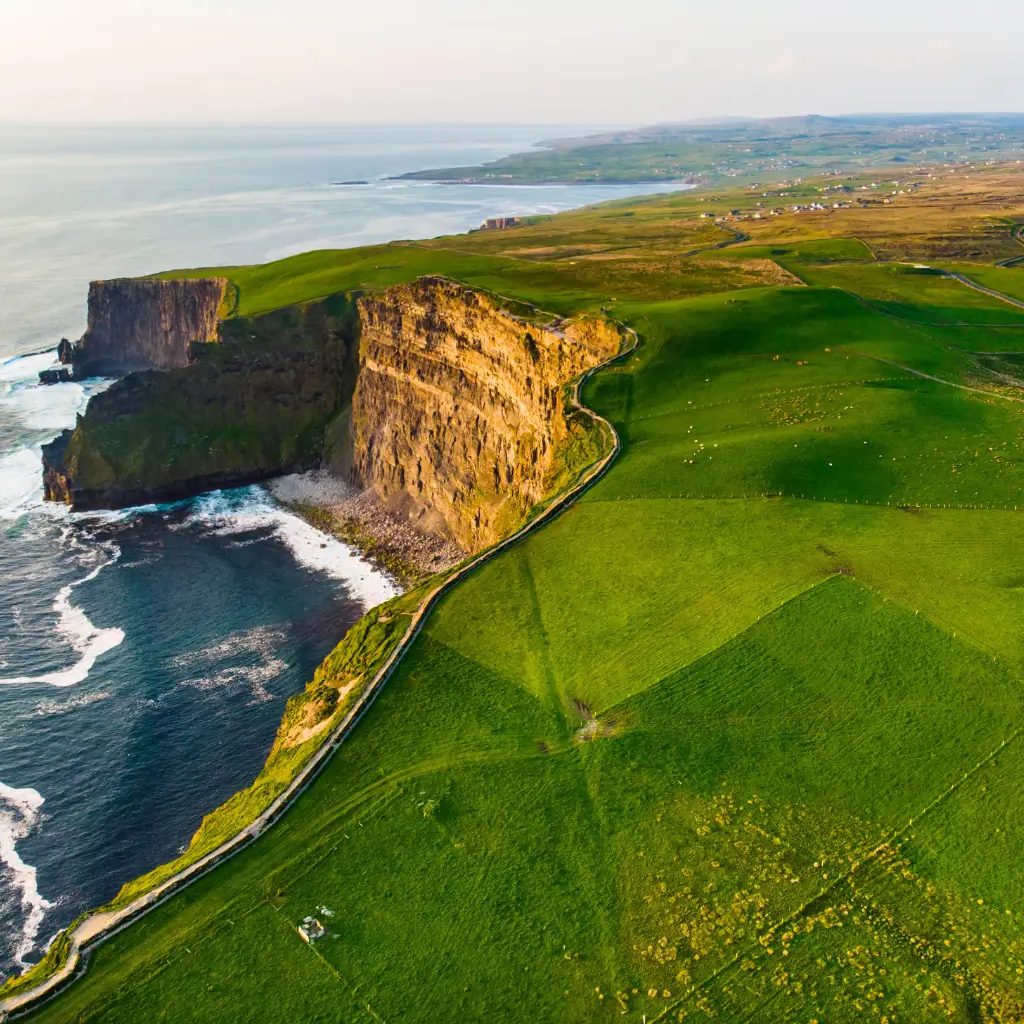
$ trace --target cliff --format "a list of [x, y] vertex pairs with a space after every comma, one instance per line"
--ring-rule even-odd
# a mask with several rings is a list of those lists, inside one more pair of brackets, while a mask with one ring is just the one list
[[608, 322], [591, 319], [538, 323], [512, 314], [489, 297], [448, 279], [423, 278], [360, 300], [361, 336], [359, 373], [352, 414], [352, 483], [373, 487], [385, 502], [429, 531], [445, 535], [470, 552], [485, 548], [522, 522], [530, 508], [553, 489], [555, 477], [576, 431], [585, 429], [566, 417], [564, 384], [617, 351], [622, 339]]
[[[216, 488], [236, 486], [326, 464], [349, 481], [376, 494], [389, 511], [469, 552], [483, 549], [518, 526], [538, 502], [599, 453], [589, 418], [566, 415], [565, 383], [617, 351], [621, 340], [615, 327], [595, 318], [542, 321], [531, 308], [529, 318], [515, 315], [491, 297], [445, 278], [424, 278], [374, 296], [338, 296], [249, 318], [222, 320], [211, 341], [186, 345], [184, 366], [131, 373], [94, 398], [74, 428], [43, 448], [45, 496], [81, 508], [118, 507], [178, 499]], [[134, 316], [139, 294], [129, 290], [105, 293], [111, 303], [123, 294], [131, 309], [105, 313], [105, 323], [126, 323]], [[142, 339], [138, 352], [126, 352], [125, 361], [153, 357]]]
[[91, 282], [89, 290], [87, 330], [80, 341], [61, 352], [61, 362], [73, 362], [75, 376], [118, 375], [136, 370], [181, 368], [188, 364], [188, 347], [191, 342], [208, 342], [216, 340], [218, 322], [229, 284], [223, 277], [188, 280], [129, 279]]
[[188, 365], [165, 371], [131, 373], [91, 400], [73, 431], [66, 431], [43, 449], [45, 497], [81, 508], [111, 508], [186, 497], [211, 489], [240, 485], [318, 466], [336, 431], [345, 437], [358, 363], [358, 317], [354, 300], [342, 295], [256, 317], [230, 319], [218, 325], [214, 343], [193, 342], [187, 350]]

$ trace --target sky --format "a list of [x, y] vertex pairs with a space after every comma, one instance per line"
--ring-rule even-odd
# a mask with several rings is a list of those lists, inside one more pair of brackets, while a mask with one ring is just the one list
[[650, 123], [722, 115], [762, 116], [877, 111], [1024, 111], [1024, 69], [1019, 58], [1024, 25], [1023, 0], [861, 0], [851, 4], [825, 0], [335, 0], [93, 0], [0, 0], [0, 121], [238, 123]]

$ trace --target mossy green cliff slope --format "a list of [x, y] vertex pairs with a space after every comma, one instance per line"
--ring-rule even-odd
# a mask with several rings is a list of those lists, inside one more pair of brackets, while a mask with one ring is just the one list
[[289, 307], [256, 317], [221, 321], [215, 342], [191, 344], [188, 365], [166, 371], [150, 370], [130, 374], [93, 399], [73, 431], [66, 431], [43, 450], [46, 497], [82, 508], [117, 507], [189, 496], [213, 488], [238, 485], [318, 465], [333, 423], [347, 413], [355, 386], [358, 358], [358, 318], [353, 298], [337, 294], [321, 301]]

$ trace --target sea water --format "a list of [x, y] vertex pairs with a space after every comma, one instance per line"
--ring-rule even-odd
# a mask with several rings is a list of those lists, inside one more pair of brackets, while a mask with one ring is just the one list
[[265, 261], [317, 247], [338, 247], [463, 231], [492, 216], [550, 212], [654, 189], [649, 186], [462, 186], [388, 180], [393, 175], [425, 167], [479, 163], [579, 129], [518, 127], [57, 128], [0, 126], [0, 975], [16, 972], [37, 960], [56, 931], [84, 910], [110, 899], [123, 883], [180, 852], [206, 813], [253, 779], [266, 757], [287, 698], [301, 689], [317, 664], [365, 609], [396, 593], [394, 584], [344, 545], [317, 533], [255, 487], [206, 495], [187, 502], [98, 514], [75, 514], [41, 500], [40, 446], [74, 421], [106, 379], [39, 386], [38, 371], [54, 365], [55, 342], [82, 334], [88, 280], [147, 273], [167, 268]]

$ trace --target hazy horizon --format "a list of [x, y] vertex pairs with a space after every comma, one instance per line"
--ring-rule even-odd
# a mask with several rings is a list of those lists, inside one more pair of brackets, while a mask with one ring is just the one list
[[463, 0], [439, 0], [430, 6], [406, 0], [365, 8], [302, 0], [285, 5], [267, 0], [181, 0], [171, 15], [135, 0], [49, 0], [43, 4], [9, 6], [0, 43], [0, 121], [21, 123], [334, 124], [649, 124], [712, 117], [889, 112], [984, 112], [1024, 110], [1024, 77], [1018, 68], [1018, 40], [1024, 32], [1024, 6], [1015, 0], [982, 0], [968, 9], [952, 0], [932, 0], [926, 8], [865, 0], [854, 12], [801, 0], [781, 0], [769, 6], [752, 0], [725, 0], [715, 5], [666, 5], [660, 0], [635, 0], [626, 15], [608, 0], [521, 0], [514, 10]]
[[1024, 101], [1019, 109], [971, 109], [955, 110], [932, 108], [897, 110], [803, 110], [761, 115], [708, 115], [690, 118], [667, 118], [650, 120], [577, 122], [545, 121], [531, 119], [485, 120], [353, 120], [307, 119], [262, 121], [257, 119], [189, 120], [167, 120], [101, 119], [79, 120], [0, 116], [0, 127], [39, 128], [153, 130], [161, 129], [246, 128], [274, 129], [343, 128], [536, 128], [544, 132], [546, 138], [560, 138], [559, 131], [597, 133], [634, 130], [665, 125], [712, 125], [744, 122], [819, 117], [841, 119], [880, 117], [948, 117], [952, 119], [976, 117], [1024, 117]]

